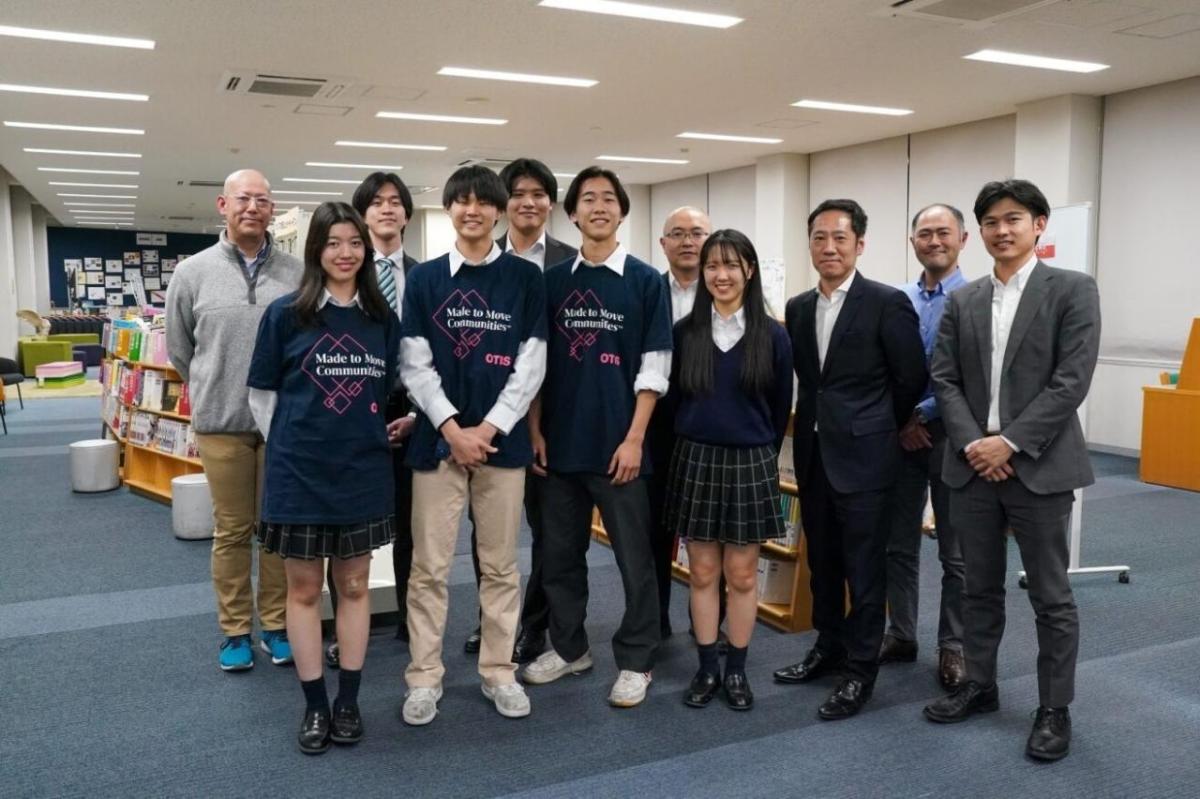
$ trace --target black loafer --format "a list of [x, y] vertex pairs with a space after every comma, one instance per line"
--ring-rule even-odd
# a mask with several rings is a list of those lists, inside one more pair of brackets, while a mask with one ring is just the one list
[[837, 657], [826, 654], [814, 647], [808, 653], [803, 661], [777, 670], [772, 674], [777, 682], [788, 684], [795, 684], [806, 683], [825, 675], [838, 673], [845, 663], [844, 656]]
[[753, 708], [754, 698], [746, 676], [744, 672], [734, 672], [726, 674], [723, 681], [724, 695], [730, 709], [740, 711], [747, 711]]
[[298, 736], [298, 746], [303, 753], [312, 755], [324, 753], [329, 747], [331, 739], [331, 723], [330, 714], [327, 709], [306, 711]]
[[845, 678], [838, 686], [830, 696], [818, 709], [818, 716], [823, 720], [839, 720], [851, 717], [857, 714], [872, 696], [874, 683], [854, 678]]
[[720, 686], [720, 677], [700, 669], [693, 678], [685, 694], [684, 705], [695, 708], [702, 708], [708, 705], [716, 694]]
[[918, 652], [918, 647], [915, 641], [905, 641], [885, 634], [878, 657], [878, 664], [883, 664], [903, 662], [915, 662]]
[[477, 627], [465, 640], [463, 648], [465, 653], [470, 654], [476, 654], [480, 651], [481, 645], [481, 628]]
[[1038, 708], [1032, 730], [1027, 742], [1026, 753], [1030, 758], [1042, 761], [1057, 761], [1068, 755], [1071, 735], [1071, 721], [1068, 708], [1047, 708], [1043, 706]]
[[546, 637], [545, 632], [533, 632], [523, 630], [516, 640], [512, 660], [516, 664], [524, 664], [533, 661], [545, 651], [546, 645]]
[[985, 687], [974, 681], [968, 681], [952, 693], [925, 707], [923, 713], [927, 719], [936, 723], [956, 723], [964, 721], [974, 714], [998, 711], [998, 687], [994, 685]]
[[364, 730], [360, 712], [357, 705], [342, 706], [335, 703], [330, 728], [330, 738], [335, 743], [343, 745], [356, 744], [363, 736]]
[[335, 641], [326, 648], [324, 654], [326, 665], [331, 669], [336, 670], [340, 669], [340, 652], [338, 643]]

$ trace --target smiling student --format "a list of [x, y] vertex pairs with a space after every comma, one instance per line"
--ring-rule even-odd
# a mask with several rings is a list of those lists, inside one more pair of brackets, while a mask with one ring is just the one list
[[[669, 471], [665, 525], [687, 541], [693, 626], [701, 665], [685, 694], [684, 703], [694, 708], [707, 705], [723, 684], [725, 697], [732, 710], [750, 710], [754, 700], [745, 672], [746, 657], [757, 614], [757, 572], [760, 543], [784, 534], [777, 457], [786, 431], [792, 398], [791, 345], [785, 328], [767, 314], [756, 251], [746, 235], [734, 230], [717, 230], [706, 239], [700, 252], [701, 276], [692, 313], [674, 326], [675, 345], [671, 383], [676, 444]], [[720, 574], [724, 574], [728, 589], [727, 617], [729, 645], [723, 682], [717, 651]]]
[[548, 602], [551, 648], [524, 669], [523, 680], [537, 685], [591, 669], [592, 661], [584, 624], [588, 594], [586, 554], [590, 537], [592, 508], [598, 505], [622, 576], [626, 605], [623, 620], [612, 641], [619, 674], [608, 699], [613, 706], [632, 707], [644, 701], [660, 639], [657, 587], [654, 574], [649, 503], [644, 477], [651, 469], [643, 441], [654, 405], [668, 387], [672, 341], [667, 293], [660, 274], [650, 266], [628, 254], [617, 238], [619, 225], [630, 209], [629, 198], [614, 172], [593, 165], [576, 175], [564, 199], [564, 208], [583, 235], [582, 250], [576, 258], [553, 267], [546, 274], [547, 312], [554, 328], [549, 343], [548, 372], [540, 404], [531, 413], [531, 432], [539, 466], [549, 473], [544, 496], [543, 583]]
[[519, 612], [520, 579], [515, 558], [527, 466], [534, 460], [525, 416], [545, 373], [546, 342], [545, 297], [541, 272], [526, 260], [500, 250], [491, 237], [506, 200], [506, 190], [497, 175], [481, 165], [459, 168], [444, 185], [443, 202], [457, 235], [450, 253], [416, 267], [409, 276], [402, 317], [402, 380], [420, 413], [405, 462], [413, 469], [413, 566], [409, 581], [408, 608], [411, 661], [405, 675], [408, 689], [402, 715], [408, 725], [428, 725], [436, 716], [445, 671], [442, 655], [448, 596], [447, 583], [463, 509], [469, 502], [473, 513], [481, 575], [479, 590], [482, 636], [478, 665], [483, 693], [503, 716], [514, 718], [530, 715], [530, 701], [516, 679], [512, 658]]
[[[297, 742], [304, 753], [319, 754], [333, 742], [351, 745], [364, 734], [357, 699], [370, 624], [368, 577], [372, 551], [394, 539], [393, 495], [376, 487], [392, 483], [392, 465], [384, 409], [394, 385], [399, 345], [399, 321], [380, 292], [373, 269], [362, 266], [372, 258], [368, 229], [353, 208], [343, 203], [324, 203], [314, 213], [306, 240], [303, 278], [298, 291], [271, 302], [261, 321], [247, 381], [254, 418], [267, 442], [264, 495], [258, 538], [264, 550], [283, 557], [287, 582], [287, 629], [307, 706]], [[336, 623], [341, 653], [339, 692], [331, 714], [322, 671], [320, 602], [325, 558], [331, 559], [333, 579], [339, 592]]]

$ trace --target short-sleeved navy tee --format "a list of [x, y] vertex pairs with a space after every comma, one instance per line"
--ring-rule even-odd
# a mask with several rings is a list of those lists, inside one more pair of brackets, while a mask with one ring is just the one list
[[[547, 373], [542, 392], [542, 433], [546, 439], [548, 467], [555, 471], [606, 474], [613, 454], [628, 433], [636, 402], [634, 387], [644, 353], [672, 349], [672, 329], [668, 295], [662, 277], [653, 267], [631, 256], [626, 256], [623, 276], [605, 266], [581, 265], [572, 272], [573, 260], [561, 263], [546, 272], [547, 309], [550, 327]], [[643, 448], [642, 475], [651, 473], [648, 448]]]
[[[546, 339], [545, 293], [542, 274], [534, 264], [507, 252], [488, 265], [463, 265], [451, 276], [448, 254], [415, 267], [408, 275], [403, 308], [401, 338], [418, 337], [428, 341], [443, 392], [457, 410], [457, 423], [464, 428], [479, 425], [494, 405], [513, 371], [521, 343], [530, 338]], [[432, 470], [450, 454], [447, 444], [425, 415], [420, 413], [408, 450], [405, 463], [415, 470]], [[492, 443], [498, 450], [488, 456], [487, 465], [511, 468], [529, 466], [533, 458], [527, 420], [524, 416], [506, 435], [498, 434]]]
[[262, 519], [268, 522], [294, 524], [349, 524], [383, 517], [394, 512], [392, 457], [386, 431], [385, 410], [397, 371], [400, 322], [391, 310], [385, 322], [374, 321], [359, 306], [341, 307], [328, 303], [317, 312], [317, 326], [301, 326], [293, 308], [296, 292], [272, 301], [261, 319], [246, 385], [278, 393], [267, 441]]

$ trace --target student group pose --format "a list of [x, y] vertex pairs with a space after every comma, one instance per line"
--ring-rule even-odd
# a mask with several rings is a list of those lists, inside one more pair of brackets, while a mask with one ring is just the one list
[[[311, 217], [299, 289], [268, 304], [246, 374], [249, 412], [266, 442], [264, 490], [256, 536], [264, 552], [282, 557], [287, 581], [286, 634], [306, 702], [298, 743], [310, 755], [363, 738], [358, 694], [371, 620], [367, 586], [371, 552], [402, 534], [405, 555], [395, 561], [410, 654], [402, 719], [412, 726], [433, 722], [443, 695], [447, 584], [462, 514], [471, 509], [479, 595], [478, 666], [483, 697], [506, 719], [529, 716], [532, 703], [520, 681], [536, 686], [589, 671], [587, 554], [593, 509], [599, 508], [620, 573], [626, 607], [611, 643], [617, 670], [607, 701], [624, 709], [644, 702], [667, 623], [655, 555], [667, 535], [686, 542], [691, 576], [690, 609], [700, 666], [682, 696], [687, 707], [705, 708], [719, 693], [734, 711], [754, 707], [745, 663], [757, 612], [756, 583], [760, 544], [783, 533], [777, 459], [795, 399], [797, 466], [818, 636], [803, 661], [774, 671], [778, 682], [805, 683], [830, 675], [839, 681], [817, 713], [823, 720], [849, 719], [870, 701], [879, 663], [916, 658], [909, 609], [884, 639], [885, 564], [902, 453], [935, 449], [932, 467], [921, 460], [905, 502], [915, 507], [932, 475], [941, 533], [963, 552], [965, 589], [943, 595], [943, 612], [964, 631], [941, 636], [937, 679], [953, 693], [924, 709], [934, 723], [956, 722], [997, 707], [996, 652], [1003, 623], [1004, 530], [1012, 529], [1027, 565], [1039, 632], [1039, 706], [1026, 753], [1048, 761], [1067, 755], [1078, 623], [1066, 574], [1065, 531], [1073, 490], [1092, 480], [1075, 414], [1095, 366], [1099, 321], [1094, 280], [1043, 265], [1032, 250], [1050, 212], [1044, 196], [1026, 180], [985, 185], [974, 208], [994, 269], [970, 285], [957, 274], [957, 254], [966, 238], [958, 210], [932, 205], [913, 218], [913, 245], [926, 271], [908, 295], [857, 274], [867, 216], [853, 200], [825, 200], [808, 219], [810, 252], [819, 287], [789, 301], [786, 327], [771, 317], [754, 245], [736, 229], [716, 230], [694, 209], [696, 231], [676, 237], [699, 251], [695, 288], [677, 285], [628, 252], [617, 236], [631, 202], [616, 173], [593, 165], [575, 176], [562, 203], [583, 241], [577, 254], [545, 236], [554, 180], [542, 162], [521, 158], [501, 177], [483, 167], [462, 167], [446, 181], [442, 200], [456, 233], [450, 253], [415, 266], [398, 249], [412, 199], [396, 175], [372, 174], [356, 194], [356, 207], [326, 202]], [[517, 544], [528, 471], [536, 478], [535, 609], [522, 624]], [[322, 672], [320, 601], [326, 558], [336, 593], [338, 695], [330, 705]], [[651, 416], [674, 433], [673, 451], [645, 443]], [[893, 545], [910, 547], [914, 515], [906, 513]], [[728, 645], [722, 671], [717, 638], [724, 598]], [[656, 471], [663, 489], [652, 502], [647, 479]], [[497, 239], [495, 227], [507, 212], [511, 230]], [[688, 290], [695, 303], [671, 317]]]

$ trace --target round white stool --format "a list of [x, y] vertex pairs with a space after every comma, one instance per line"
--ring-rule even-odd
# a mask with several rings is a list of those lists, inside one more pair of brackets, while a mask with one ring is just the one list
[[172, 516], [174, 536], [184, 540], [198, 540], [213, 538], [213, 512], [211, 498], [206, 476], [202, 473], [184, 475], [173, 478], [171, 482], [172, 496]]
[[87, 493], [108, 491], [118, 488], [120, 484], [118, 472], [119, 456], [118, 442], [112, 440], [97, 439], [73, 442], [69, 445], [71, 485], [73, 491]]

